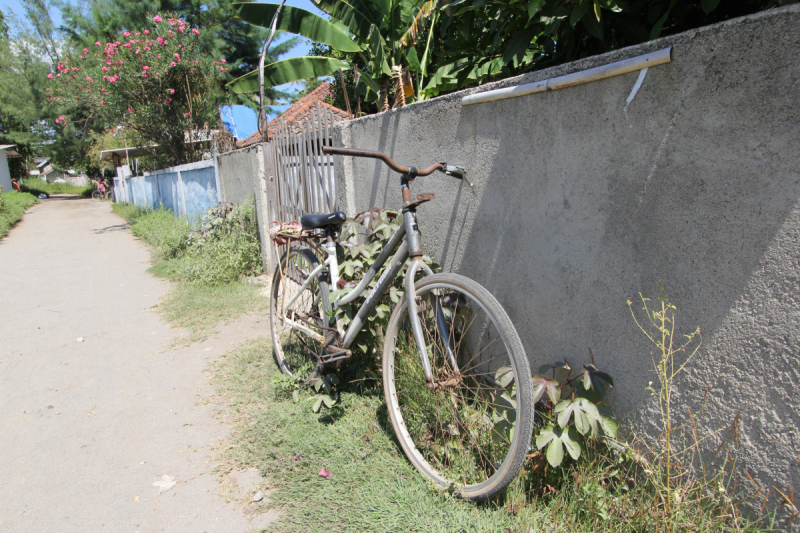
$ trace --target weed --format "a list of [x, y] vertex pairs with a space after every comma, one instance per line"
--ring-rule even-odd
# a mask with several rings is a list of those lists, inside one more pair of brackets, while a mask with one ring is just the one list
[[162, 301], [160, 309], [167, 321], [173, 325], [189, 329], [191, 333], [185, 341], [190, 343], [205, 337], [213, 331], [217, 323], [245, 314], [264, 312], [268, 307], [268, 299], [261, 294], [259, 288], [241, 283], [241, 278], [246, 275], [260, 273], [260, 251], [253, 203], [226, 207], [225, 214], [215, 226], [215, 232], [191, 232], [189, 223], [183, 218], [175, 217], [171, 211], [162, 209], [147, 210], [128, 204], [113, 203], [112, 209], [130, 224], [132, 233], [153, 247], [156, 263], [149, 271], [156, 275], [179, 282]]
[[10, 192], [0, 194], [0, 238], [3, 238], [20, 219], [25, 211], [33, 205], [40, 201], [34, 196], [25, 192], [10, 191]]

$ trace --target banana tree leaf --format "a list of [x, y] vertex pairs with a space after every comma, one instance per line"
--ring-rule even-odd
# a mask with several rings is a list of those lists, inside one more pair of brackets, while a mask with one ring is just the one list
[[[304, 56], [278, 61], [264, 66], [265, 87], [271, 87], [303, 79], [331, 75], [337, 72], [339, 68], [348, 69], [352, 66], [346, 61], [325, 57]], [[258, 91], [258, 74], [255, 70], [232, 81], [227, 85], [235, 93], [248, 93]]]
[[381, 16], [376, 16], [373, 10], [371, 10], [359, 0], [312, 0], [315, 6], [332, 17], [342, 22], [350, 29], [360, 42], [366, 42], [368, 38], [370, 26], [373, 24], [380, 25]]
[[377, 26], [372, 25], [369, 34], [369, 40], [372, 53], [374, 57], [374, 62], [383, 74], [387, 76], [391, 76], [391, 71], [386, 56], [387, 55], [384, 49], [384, 41]]
[[[277, 22], [277, 29], [291, 33], [298, 34], [341, 51], [348, 52], [358, 52], [362, 51], [361, 47], [351, 40], [349, 36], [324, 18], [299, 8], [284, 5]], [[234, 13], [239, 18], [251, 24], [265, 27], [269, 27], [273, 16], [279, 6], [275, 4], [248, 2], [233, 4]]]
[[362, 71], [359, 75], [359, 83], [357, 88], [367, 101], [373, 101], [377, 100], [379, 92], [379, 88], [377, 84], [368, 73]]

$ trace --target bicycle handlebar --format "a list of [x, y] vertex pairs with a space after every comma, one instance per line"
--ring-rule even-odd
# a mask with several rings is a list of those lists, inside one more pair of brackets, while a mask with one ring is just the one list
[[326, 154], [330, 154], [379, 159], [385, 163], [393, 170], [399, 173], [408, 175], [412, 178], [416, 176], [426, 176], [437, 170], [445, 171], [446, 165], [442, 163], [436, 163], [423, 170], [416, 169], [415, 167], [402, 166], [393, 161], [389, 156], [382, 152], [348, 148], [332, 147], [327, 146], [322, 148], [322, 152]]

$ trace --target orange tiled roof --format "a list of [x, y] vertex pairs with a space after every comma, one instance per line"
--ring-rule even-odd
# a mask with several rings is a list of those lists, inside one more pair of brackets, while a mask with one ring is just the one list
[[[330, 94], [330, 83], [323, 83], [318, 87], [291, 106], [284, 113], [267, 124], [267, 140], [271, 139], [283, 123], [289, 129], [295, 132], [300, 132], [306, 118], [310, 118], [312, 109], [316, 108], [318, 102], [322, 108], [329, 110], [339, 117], [346, 120], [353, 118], [350, 114], [324, 101]], [[263, 131], [259, 130], [249, 137], [236, 142], [236, 148], [243, 148], [263, 142], [264, 138]]]

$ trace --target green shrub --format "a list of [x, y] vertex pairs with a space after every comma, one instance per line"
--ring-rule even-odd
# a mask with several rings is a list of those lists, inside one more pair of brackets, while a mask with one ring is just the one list
[[154, 247], [159, 262], [150, 270], [155, 274], [173, 280], [213, 286], [238, 280], [243, 276], [260, 274], [262, 269], [260, 245], [254, 202], [250, 200], [240, 205], [222, 204], [207, 210], [201, 221], [200, 230], [190, 232], [190, 226], [185, 218], [175, 217], [171, 211], [162, 209], [147, 210], [128, 204], [113, 204], [112, 209], [130, 224], [132, 233]]
[[147, 211], [137, 217], [131, 226], [131, 232], [153, 246], [159, 259], [166, 260], [177, 258], [183, 255], [187, 246], [187, 238], [190, 228], [188, 222], [182, 218], [175, 217], [171, 211], [163, 209]]
[[0, 194], [0, 238], [3, 238], [22, 216], [25, 211], [31, 206], [39, 202], [39, 201], [34, 195], [24, 192], [11, 191], [6, 193]]

